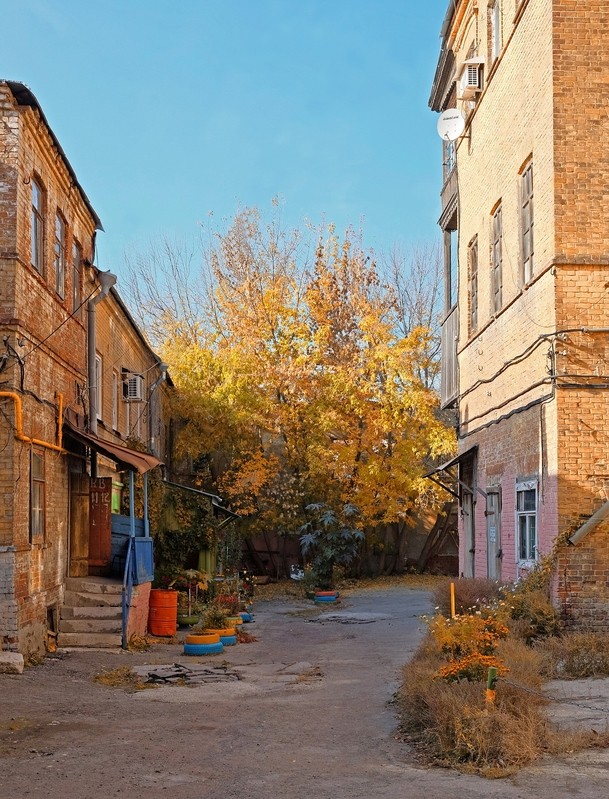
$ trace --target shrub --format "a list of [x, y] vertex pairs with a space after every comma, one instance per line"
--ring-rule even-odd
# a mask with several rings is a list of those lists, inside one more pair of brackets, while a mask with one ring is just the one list
[[538, 639], [558, 635], [560, 631], [560, 621], [557, 611], [551, 602], [545, 590], [541, 589], [530, 590], [525, 586], [516, 588], [513, 592], [506, 596], [505, 607], [509, 609], [509, 615], [511, 619], [521, 623], [512, 625], [514, 633], [522, 638], [529, 644]]

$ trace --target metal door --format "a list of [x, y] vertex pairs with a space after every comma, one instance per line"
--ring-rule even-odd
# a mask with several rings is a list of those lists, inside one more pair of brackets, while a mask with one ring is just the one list
[[501, 577], [501, 560], [502, 556], [501, 541], [501, 512], [500, 491], [498, 487], [487, 489], [486, 509], [487, 531], [487, 574], [490, 579], [499, 580]]

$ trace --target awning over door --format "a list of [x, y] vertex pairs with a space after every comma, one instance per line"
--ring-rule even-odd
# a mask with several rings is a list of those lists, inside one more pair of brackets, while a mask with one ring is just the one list
[[[451, 477], [450, 473], [447, 475], [442, 474], [448, 471], [452, 467], [472, 456], [477, 452], [479, 446], [475, 445], [468, 449], [423, 475], [423, 477], [430, 479], [459, 500], [459, 494], [451, 486], [446, 484]], [[453, 477], [452, 480], [457, 483], [459, 483], [471, 493], [472, 487], [461, 484], [459, 480]]]
[[77, 441], [93, 449], [116, 463], [121, 468], [136, 471], [142, 475], [163, 463], [153, 455], [135, 450], [112, 442], [107, 441], [75, 427], [70, 423], [64, 421], [64, 432]]

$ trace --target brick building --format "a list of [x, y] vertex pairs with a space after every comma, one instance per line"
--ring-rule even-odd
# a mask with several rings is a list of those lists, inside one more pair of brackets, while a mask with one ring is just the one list
[[114, 277], [95, 268], [95, 236], [102, 226], [32, 92], [21, 83], [0, 80], [0, 506], [0, 647], [27, 653], [44, 651], [49, 633], [56, 634], [69, 578], [104, 572], [109, 563], [93, 558], [94, 533], [89, 517], [91, 477], [111, 485], [117, 510], [128, 470], [145, 472], [160, 462], [157, 457], [139, 455], [126, 446], [138, 438], [144, 448], [162, 458], [166, 433], [163, 416], [164, 369], [141, 335], [113, 286]]
[[604, 520], [609, 514], [609, 376], [609, 220], [606, 210], [609, 157], [604, 143], [609, 123], [607, 109], [609, 5], [603, 0], [451, 0], [441, 29], [442, 45], [430, 100], [431, 109], [442, 113], [444, 179], [440, 222], [445, 242], [445, 313], [443, 327], [442, 406], [455, 409], [459, 445], [458, 456], [435, 472], [435, 480], [458, 471], [460, 511], [460, 574], [517, 580], [561, 540], [555, 587], [566, 620], [586, 626], [605, 625], [609, 606], [609, 530]]

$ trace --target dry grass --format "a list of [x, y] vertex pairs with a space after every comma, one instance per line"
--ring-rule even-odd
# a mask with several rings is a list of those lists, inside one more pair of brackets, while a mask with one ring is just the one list
[[[485, 702], [486, 680], [448, 682], [437, 677], [450, 655], [446, 642], [433, 625], [411, 662], [405, 666], [402, 685], [397, 697], [404, 736], [413, 742], [429, 761], [494, 778], [505, 776], [549, 753], [555, 755], [570, 753], [593, 747], [608, 747], [609, 734], [556, 728], [550, 723], [547, 712], [548, 701], [542, 694], [544, 680], [551, 678], [609, 676], [609, 634], [575, 633], [560, 636], [556, 613], [542, 588], [524, 585], [509, 593], [489, 580], [456, 580], [457, 608], [467, 611], [474, 609], [471, 619], [490, 616], [508, 625], [509, 635], [494, 645], [494, 656], [506, 669], [497, 681], [495, 703]], [[445, 580], [435, 592], [436, 604], [449, 615], [449, 580]]]
[[545, 677], [552, 679], [577, 679], [609, 676], [609, 633], [582, 632], [580, 633], [568, 633], [558, 638], [547, 639], [537, 645], [536, 649], [541, 662], [541, 670]]
[[142, 636], [134, 634], [129, 638], [128, 645], [128, 651], [140, 652], [149, 651], [152, 645], [151, 639], [147, 635]]
[[93, 679], [96, 682], [107, 687], [118, 688], [131, 692], [156, 688], [155, 684], [143, 682], [140, 677], [133, 672], [128, 666], [122, 666], [112, 670], [103, 671], [95, 675]]
[[241, 626], [238, 626], [236, 631], [237, 639], [238, 643], [255, 643], [258, 639], [254, 635], [247, 632], [241, 629]]

